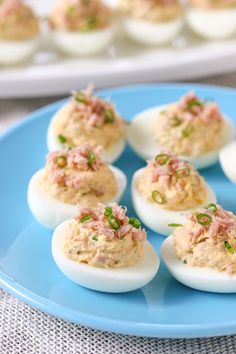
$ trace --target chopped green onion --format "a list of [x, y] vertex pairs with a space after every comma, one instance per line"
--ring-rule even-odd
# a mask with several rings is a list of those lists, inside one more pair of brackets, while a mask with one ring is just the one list
[[212, 203], [209, 204], [205, 207], [207, 211], [208, 210], [214, 212], [218, 211], [217, 210], [217, 208], [216, 204]]
[[183, 263], [186, 264], [187, 264], [187, 260], [184, 260]]
[[59, 142], [62, 144], [65, 144], [67, 141], [66, 137], [61, 134], [59, 136], [58, 134], [58, 138], [57, 136]]
[[90, 151], [88, 154], [87, 158], [87, 162], [90, 168], [91, 167], [92, 167], [93, 164], [96, 160], [96, 156], [93, 151]]
[[181, 168], [175, 171], [175, 175], [177, 178], [181, 178], [188, 177], [190, 174], [190, 169], [186, 167], [182, 168]]
[[137, 219], [133, 217], [129, 218], [129, 224], [130, 224], [137, 229], [139, 229], [141, 226], [141, 222]]
[[98, 241], [98, 238], [94, 236], [93, 238], [92, 236], [92, 240], [97, 241]]
[[175, 127], [180, 125], [182, 123], [182, 119], [177, 116], [175, 116], [171, 118], [169, 122], [169, 124], [171, 127]]
[[59, 156], [56, 158], [56, 162], [58, 166], [62, 168], [66, 167], [67, 163], [67, 158], [64, 156]]
[[235, 253], [235, 249], [234, 248], [228, 241], [224, 241], [224, 245], [226, 249], [229, 253], [234, 254]]
[[77, 92], [74, 94], [74, 96], [75, 100], [80, 103], [84, 103], [85, 105], [86, 101], [86, 97], [85, 94], [81, 91]]
[[194, 127], [190, 124], [189, 124], [183, 129], [182, 134], [182, 136], [185, 138], [189, 137], [193, 132], [194, 131]]
[[168, 224], [169, 227], [178, 228], [176, 227], [181, 227], [184, 225], [176, 223], [171, 223], [173, 224]]
[[113, 211], [111, 207], [106, 207], [105, 210], [104, 215], [108, 217], [109, 216], [111, 215]]
[[160, 165], [165, 165], [169, 162], [170, 158], [171, 157], [167, 154], [160, 154], [155, 157], [155, 161]]
[[157, 191], [153, 191], [152, 194], [152, 198], [154, 201], [155, 202], [158, 204], [165, 204], [166, 202], [165, 198], [161, 193], [156, 190]]
[[193, 100], [187, 103], [187, 109], [190, 110], [195, 107], [202, 107], [203, 105], [204, 104], [200, 101], [196, 99]]
[[109, 215], [107, 218], [107, 220], [110, 226], [113, 230], [118, 230], [120, 228], [121, 224], [119, 220], [115, 217], [113, 215]]
[[91, 215], [86, 215], [86, 216], [80, 219], [80, 223], [83, 223], [90, 220], [92, 217]]
[[197, 215], [197, 217], [198, 223], [204, 226], [208, 225], [212, 223], [212, 217], [210, 215], [201, 213]]
[[106, 123], [114, 123], [115, 119], [115, 115], [113, 110], [109, 108], [106, 107], [104, 110], [105, 122]]
[[69, 7], [68, 5], [67, 11], [69, 15], [73, 15], [75, 12], [75, 6], [71, 5]]
[[95, 17], [92, 17], [88, 19], [84, 28], [82, 29], [85, 31], [89, 31], [95, 29], [97, 25], [97, 21]]

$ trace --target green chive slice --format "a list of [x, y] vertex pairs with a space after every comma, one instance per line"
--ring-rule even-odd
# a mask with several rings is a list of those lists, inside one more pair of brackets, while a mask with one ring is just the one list
[[194, 108], [195, 107], [202, 107], [203, 105], [203, 104], [200, 100], [196, 99], [193, 100], [187, 103], [187, 109], [190, 110]]
[[235, 249], [234, 248], [228, 241], [224, 241], [224, 244], [225, 248], [229, 253], [234, 254], [235, 253]]
[[116, 231], [120, 228], [121, 224], [119, 220], [114, 216], [113, 215], [109, 215], [107, 218], [107, 220], [111, 228]]
[[129, 224], [130, 224], [137, 229], [139, 229], [141, 226], [141, 222], [137, 219], [133, 217], [129, 218]]
[[107, 217], [111, 215], [113, 211], [111, 207], [106, 207], [105, 210], [104, 215]]
[[185, 138], [187, 138], [193, 133], [194, 129], [194, 127], [190, 124], [189, 124], [183, 129], [182, 134], [182, 136]]
[[181, 178], [188, 177], [190, 174], [190, 169], [187, 167], [183, 167], [185, 168], [181, 168], [175, 171], [175, 175], [177, 178]]
[[98, 239], [95, 235], [93, 238], [92, 236], [92, 240], [97, 241], [98, 241]]
[[201, 213], [197, 215], [197, 219], [199, 224], [204, 226], [209, 225], [212, 223], [212, 217], [209, 215], [207, 214]]
[[160, 204], [161, 204], [161, 205], [166, 203], [166, 199], [165, 198], [159, 191], [156, 190], [152, 192], [152, 198], [155, 203]]
[[88, 153], [87, 160], [89, 167], [93, 167], [92, 166], [96, 159], [96, 156], [93, 151], [91, 151]]
[[172, 127], [176, 127], [180, 125], [181, 125], [182, 121], [182, 120], [181, 118], [177, 116], [173, 116], [169, 121], [169, 125]]
[[115, 115], [112, 109], [106, 107], [104, 110], [105, 123], [114, 123], [115, 119]]
[[83, 223], [88, 221], [93, 217], [90, 215], [86, 215], [86, 216], [80, 219], [80, 223]]
[[67, 141], [66, 137], [64, 135], [60, 134], [61, 135], [57, 135], [59, 136], [57, 137], [59, 142], [62, 144], [65, 144]]
[[170, 227], [177, 228], [177, 227], [181, 227], [184, 225], [176, 223], [172, 223], [167, 225]]
[[164, 154], [159, 154], [155, 157], [155, 161], [160, 165], [165, 165], [169, 162], [170, 158], [171, 157], [167, 154], [162, 153]]
[[78, 93], [77, 91], [74, 95], [76, 101], [80, 103], [84, 103], [85, 105], [86, 101], [86, 97], [84, 93], [80, 91]]
[[217, 207], [216, 204], [212, 203], [208, 204], [205, 208], [205, 209], [210, 211], [215, 212], [217, 211]]
[[62, 168], [66, 167], [67, 163], [67, 158], [64, 156], [59, 156], [56, 158], [56, 162], [58, 166]]

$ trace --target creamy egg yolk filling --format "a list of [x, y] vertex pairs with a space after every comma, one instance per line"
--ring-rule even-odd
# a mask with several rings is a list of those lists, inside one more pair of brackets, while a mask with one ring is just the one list
[[127, 209], [122, 207], [113, 202], [108, 208], [99, 203], [95, 209], [80, 207], [79, 214], [76, 218], [77, 222], [72, 224], [65, 238], [64, 251], [67, 257], [75, 262], [82, 263], [96, 267], [109, 268], [120, 268], [134, 265], [143, 257], [144, 247], [144, 242], [146, 239], [146, 232], [141, 228], [141, 224], [136, 218], [130, 218], [126, 216]]
[[31, 9], [31, 8], [24, 4], [19, 0], [4, 0], [0, 2], [0, 40], [12, 41], [29, 40], [34, 38], [38, 35], [39, 31], [39, 21]]
[[67, 204], [74, 204], [81, 203], [87, 206], [95, 206], [99, 201], [103, 202], [111, 200], [117, 193], [117, 183], [113, 172], [109, 169], [108, 165], [101, 160], [100, 153], [100, 147], [93, 150], [87, 145], [77, 148], [49, 153], [47, 157], [47, 163], [40, 180], [40, 188], [49, 195]]
[[205, 204], [208, 195], [203, 178], [199, 174], [188, 162], [180, 160], [172, 154], [165, 153], [161, 153], [152, 160], [148, 162], [147, 167], [143, 169], [137, 179], [136, 186], [139, 191], [145, 199], [152, 203], [155, 203], [163, 209], [172, 210], [185, 210], [197, 207], [197, 206]]
[[173, 152], [177, 155], [199, 156], [218, 148], [220, 145], [224, 129], [224, 121], [222, 116], [216, 103], [210, 102], [202, 102], [193, 92], [189, 92], [176, 104], [172, 104], [162, 111], [157, 119], [155, 134], [156, 139], [161, 148], [169, 150]]
[[126, 16], [139, 20], [147, 21], [153, 23], [165, 22], [169, 21], [174, 20], [182, 14], [182, 9], [180, 3], [176, 0], [131, 0], [133, 1], [127, 0], [119, 0], [119, 4], [121, 12]]
[[236, 273], [236, 217], [232, 212], [226, 211], [218, 205], [210, 204], [204, 208], [199, 209], [189, 214], [187, 222], [184, 226], [180, 226], [175, 229], [173, 233], [174, 246], [177, 256], [185, 263], [193, 267], [203, 267], [212, 268], [218, 271], [225, 272], [232, 274]]
[[201, 9], [210, 10], [219, 10], [230, 9], [236, 7], [236, 0], [190, 0], [190, 5], [193, 7]]
[[93, 91], [90, 87], [84, 91], [74, 92], [69, 105], [60, 111], [58, 113], [52, 124], [55, 135], [61, 144], [65, 146], [72, 147], [79, 146], [89, 141], [90, 145], [94, 147], [100, 145], [106, 150], [121, 140], [124, 136], [124, 121], [116, 113], [114, 107], [109, 103], [93, 95]]
[[112, 18], [112, 13], [111, 9], [99, 0], [79, 0], [75, 1], [71, 0], [60, 0], [57, 5], [50, 17], [50, 24], [52, 29], [62, 29], [73, 32], [74, 31], [78, 31], [87, 32], [96, 30], [100, 30], [110, 26]]

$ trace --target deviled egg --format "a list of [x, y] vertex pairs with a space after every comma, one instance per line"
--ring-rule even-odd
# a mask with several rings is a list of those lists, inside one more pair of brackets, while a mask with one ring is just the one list
[[47, 142], [49, 151], [59, 150], [68, 147], [73, 147], [80, 146], [87, 142], [94, 147], [98, 145], [103, 146], [103, 157], [105, 161], [111, 163], [118, 159], [124, 150], [125, 144], [124, 121], [118, 114], [112, 104], [93, 95], [93, 91], [91, 87], [88, 87], [87, 90], [83, 91], [74, 92], [69, 103], [57, 112], [52, 119], [48, 129]]
[[0, 64], [7, 65], [13, 65], [28, 59], [33, 54], [36, 49], [38, 44], [39, 28], [39, 21], [29, 6], [25, 4], [20, 0], [2, 0], [0, 3]]
[[205, 38], [214, 40], [223, 39], [230, 37], [236, 33], [236, 0], [190, 0], [189, 5], [187, 9], [186, 14], [187, 21], [192, 30], [201, 36]]
[[204, 208], [201, 208], [189, 214], [185, 224], [176, 228], [173, 233], [173, 236], [168, 237], [164, 242], [161, 248], [161, 253], [164, 261], [171, 274], [180, 282], [194, 289], [211, 292], [228, 293], [236, 293], [236, 216], [232, 213], [223, 209], [218, 205], [212, 204]]
[[171, 41], [180, 31], [183, 25], [183, 13], [182, 8], [178, 0], [131, 0], [120, 0], [119, 3], [120, 9], [123, 16], [123, 26], [124, 30], [129, 37], [139, 43], [144, 45], [151, 46], [162, 45]]
[[225, 174], [228, 178], [230, 180], [234, 183], [236, 183], [236, 141], [233, 141], [233, 142], [224, 147], [220, 152], [220, 156], [219, 154], [220, 159], [220, 163], [223, 170]]
[[188, 162], [181, 160], [169, 153], [161, 153], [148, 163], [146, 167], [139, 170], [134, 174], [132, 182], [132, 199], [135, 210], [138, 216], [143, 223], [152, 230], [164, 235], [169, 235], [172, 231], [173, 226], [184, 223], [186, 211], [205, 205], [207, 203], [216, 203], [216, 198], [215, 193], [199, 174]]
[[67, 221], [58, 226], [53, 235], [52, 242], [52, 255], [59, 269], [69, 278], [73, 281], [84, 287], [102, 292], [119, 293], [131, 291], [141, 288], [152, 280], [155, 276], [158, 270], [160, 261], [155, 251], [151, 245], [146, 239], [146, 232], [141, 228], [141, 224], [137, 219], [127, 217], [125, 208], [114, 203], [106, 207], [102, 204], [98, 204], [96, 208], [90, 208], [80, 207], [78, 214], [75, 219]]
[[115, 167], [108, 165], [100, 159], [100, 148], [91, 149], [87, 144], [78, 148], [53, 152], [47, 156], [47, 162], [45, 168], [41, 169], [31, 178], [28, 189], [28, 203], [31, 211], [35, 218], [43, 225], [51, 229], [53, 229], [64, 221], [73, 217], [77, 214], [77, 203], [90, 207], [94, 206], [99, 202], [107, 203], [114, 202], [119, 202], [126, 187], [126, 177], [122, 171]]
[[115, 31], [114, 20], [112, 10], [100, 0], [91, 0], [87, 1], [81, 0], [60, 0], [50, 17], [50, 24], [54, 41], [58, 48], [67, 54], [75, 56], [92, 55], [96, 54], [105, 50], [112, 41], [114, 37]]
[[161, 150], [169, 150], [184, 160], [187, 160], [197, 168], [204, 168], [212, 165], [217, 162], [220, 149], [234, 139], [235, 129], [232, 121], [227, 117], [221, 113], [216, 103], [202, 100], [191, 91], [181, 98], [179, 102], [169, 104], [165, 106], [155, 107], [142, 112], [133, 119], [131, 123], [127, 128], [127, 135], [128, 141], [136, 153], [143, 159], [150, 159]]

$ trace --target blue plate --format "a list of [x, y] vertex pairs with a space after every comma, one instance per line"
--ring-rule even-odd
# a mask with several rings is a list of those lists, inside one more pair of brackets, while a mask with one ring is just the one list
[[[3, 288], [25, 302], [49, 314], [72, 322], [102, 330], [134, 335], [157, 337], [202, 337], [232, 334], [236, 334], [236, 294], [213, 294], [196, 291], [182, 285], [172, 278], [163, 264], [158, 275], [151, 283], [142, 289], [131, 293], [115, 295], [91, 291], [74, 284], [60, 273], [53, 261], [50, 250], [51, 232], [42, 227], [33, 219], [28, 208], [26, 198], [27, 184], [32, 174], [43, 165], [46, 152], [46, 131], [50, 118], [64, 102], [59, 102], [35, 112], [26, 120], [12, 128], [0, 138], [0, 228], [1, 232], [0, 249], [0, 283]], [[155, 85], [151, 86], [140, 86], [112, 89], [100, 92], [101, 96], [108, 97], [115, 102], [119, 110], [126, 119], [130, 119], [140, 111], [152, 106], [163, 104], [176, 100], [188, 90], [194, 90], [202, 97], [213, 97], [219, 103], [222, 110], [236, 121], [236, 91], [231, 89], [192, 85]], [[236, 213], [236, 187], [225, 178], [218, 164], [204, 171], [203, 175], [214, 188], [223, 207]], [[143, 162], [127, 147], [125, 152], [116, 164], [127, 173], [129, 184], [135, 170], [143, 166]], [[158, 253], [163, 240], [161, 236], [148, 231], [148, 236]], [[128, 206], [131, 215], [133, 211], [130, 199], [130, 191], [128, 187], [122, 203]]]

